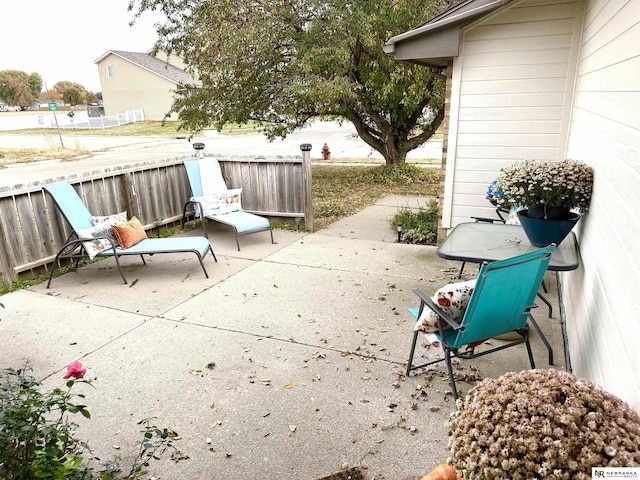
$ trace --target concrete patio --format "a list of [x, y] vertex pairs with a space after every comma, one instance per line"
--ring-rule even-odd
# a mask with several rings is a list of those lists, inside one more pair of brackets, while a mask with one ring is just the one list
[[[231, 230], [211, 224], [208, 232], [219, 263], [209, 256], [204, 261], [210, 277], [206, 279], [194, 255], [154, 255], [144, 267], [138, 258], [122, 259], [129, 285], [123, 284], [112, 259], [100, 261], [54, 279], [50, 290], [43, 284], [0, 297], [5, 309], [0, 311], [0, 367], [21, 367], [26, 360], [47, 388], [64, 385], [62, 376], [68, 364], [79, 359], [87, 368], [95, 388], [79, 385], [93, 418], [81, 422], [80, 434], [103, 460], [121, 455], [126, 463], [134, 454], [134, 443], [141, 438], [137, 421], [152, 416], [156, 425], [176, 430], [182, 436], [176, 445], [191, 458], [176, 464], [167, 459], [151, 464], [151, 472], [156, 479], [315, 479], [340, 470], [345, 464], [361, 467], [367, 479], [398, 479], [425, 474], [448, 457], [445, 422], [455, 407], [443, 365], [406, 379], [404, 372], [414, 324], [405, 309], [417, 304], [412, 289], [418, 287], [430, 293], [456, 277], [459, 265], [436, 257], [435, 247], [398, 244], [387, 220], [401, 207], [424, 206], [426, 197], [386, 197], [363, 211], [313, 234], [275, 230], [276, 245], [270, 244], [267, 232], [241, 238], [241, 252], [237, 251]], [[530, 367], [523, 345], [507, 351], [461, 364], [461, 374], [471, 374], [473, 365], [484, 378]], [[554, 318], [546, 319], [546, 309], [539, 308], [535, 317], [555, 349], [556, 367], [562, 369], [563, 353], [554, 274], [547, 274], [548, 296], [554, 306]], [[548, 368], [546, 351], [534, 331], [531, 338], [538, 367]], [[458, 386], [464, 394], [472, 385], [461, 381]], [[429, 355], [441, 353], [433, 347]]]

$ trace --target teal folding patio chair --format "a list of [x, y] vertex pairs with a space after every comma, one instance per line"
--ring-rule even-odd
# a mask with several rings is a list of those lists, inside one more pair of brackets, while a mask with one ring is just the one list
[[[410, 308], [409, 312], [416, 320], [420, 318], [424, 309], [429, 308], [441, 318], [436, 336], [443, 349], [444, 356], [413, 367], [414, 354], [420, 332], [415, 330], [406, 371], [408, 377], [413, 371], [442, 361], [446, 361], [451, 388], [456, 399], [457, 391], [451, 362], [452, 358], [471, 359], [525, 343], [531, 367], [536, 368], [529, 340], [527, 321], [531, 321], [538, 331], [537, 325], [530, 311], [536, 306], [534, 301], [556, 245], [551, 245], [546, 248], [504, 260], [482, 264], [476, 283], [463, 316], [459, 322], [455, 321], [419, 289], [412, 290], [420, 299], [420, 307]], [[520, 338], [490, 349], [476, 349], [484, 340], [513, 331], [517, 332]]]
[[92, 216], [73, 186], [66, 182], [45, 185], [43, 188], [53, 199], [56, 205], [72, 229], [71, 233], [56, 256], [50, 274], [47, 285], [49, 289], [53, 276], [55, 266], [60, 259], [74, 259], [77, 265], [80, 259], [90, 257], [86, 247], [87, 243], [97, 240], [104, 240], [108, 243], [102, 243], [107, 247], [93, 256], [114, 256], [118, 270], [125, 284], [128, 284], [121, 267], [119, 257], [127, 255], [139, 255], [146, 266], [144, 255], [151, 255], [165, 253], [194, 253], [197, 257], [207, 279], [208, 274], [203, 262], [203, 257], [210, 251], [215, 261], [218, 261], [207, 238], [199, 236], [163, 238], [145, 238], [129, 248], [124, 249], [116, 245], [109, 236], [88, 237], [82, 232], [94, 226]]
[[[272, 245], [274, 243], [273, 232], [269, 219], [246, 211], [240, 208], [230, 212], [220, 208], [210, 210], [200, 201], [212, 196], [203, 186], [209, 183], [216, 186], [218, 190], [212, 195], [216, 195], [229, 191], [222, 176], [220, 166], [215, 158], [206, 157], [205, 159], [185, 160], [184, 164], [193, 195], [185, 204], [183, 210], [182, 225], [186, 222], [187, 211], [192, 208], [196, 217], [200, 219], [202, 224], [204, 235], [208, 237], [206, 229], [206, 220], [210, 220], [233, 228], [235, 235], [237, 250], [240, 251], [239, 237], [265, 231], [270, 233]], [[200, 164], [201, 160], [207, 162], [211, 167], [208, 172], [216, 177], [203, 179]]]

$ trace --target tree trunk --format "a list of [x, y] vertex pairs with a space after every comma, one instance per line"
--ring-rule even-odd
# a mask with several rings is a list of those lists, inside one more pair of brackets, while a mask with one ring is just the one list
[[387, 142], [383, 145], [384, 149], [383, 155], [387, 166], [402, 164], [406, 162], [407, 151], [400, 151], [393, 142]]
[[398, 148], [397, 133], [395, 129], [388, 125], [384, 125], [380, 128], [381, 132], [371, 132], [357, 115], [352, 115], [347, 117], [354, 125], [359, 136], [362, 140], [378, 152], [384, 157], [386, 165], [390, 166], [405, 163], [408, 150]]

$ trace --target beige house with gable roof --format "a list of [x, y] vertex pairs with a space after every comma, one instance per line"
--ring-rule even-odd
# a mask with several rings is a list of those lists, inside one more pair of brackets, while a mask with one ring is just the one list
[[577, 159], [592, 166], [596, 175], [590, 211], [575, 228], [580, 244], [581, 264], [578, 270], [560, 273], [566, 316], [568, 347], [572, 369], [579, 376], [588, 378], [630, 403], [636, 411], [640, 411], [640, 300], [636, 288], [640, 283], [640, 153], [640, 0], [464, 0], [424, 24], [390, 39], [383, 48], [397, 59], [417, 63], [445, 72], [447, 77], [447, 107], [443, 155], [442, 234], [473, 216], [490, 216], [494, 211], [485, 198], [487, 186], [504, 166], [526, 159]]
[[148, 120], [162, 120], [173, 104], [174, 93], [184, 85], [194, 82], [193, 78], [185, 72], [183, 59], [173, 56], [167, 56], [160, 53], [156, 57], [148, 53], [144, 53], [109, 50], [93, 62], [98, 65], [104, 106], [106, 115], [111, 115], [129, 110], [142, 108], [144, 112], [144, 118]]

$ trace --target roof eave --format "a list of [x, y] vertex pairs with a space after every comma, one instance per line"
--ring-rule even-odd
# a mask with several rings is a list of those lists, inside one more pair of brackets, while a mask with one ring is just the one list
[[[446, 64], [447, 59], [458, 55], [459, 45], [459, 34], [460, 28], [469, 24], [508, 3], [513, 0], [491, 0], [474, 8], [469, 8], [458, 13], [460, 4], [423, 25], [393, 37], [383, 46], [383, 51], [388, 54], [394, 54], [396, 59], [424, 65], [441, 67]], [[464, 2], [464, 7], [474, 4], [474, 0]], [[425, 48], [426, 42], [431, 42], [430, 48]]]

